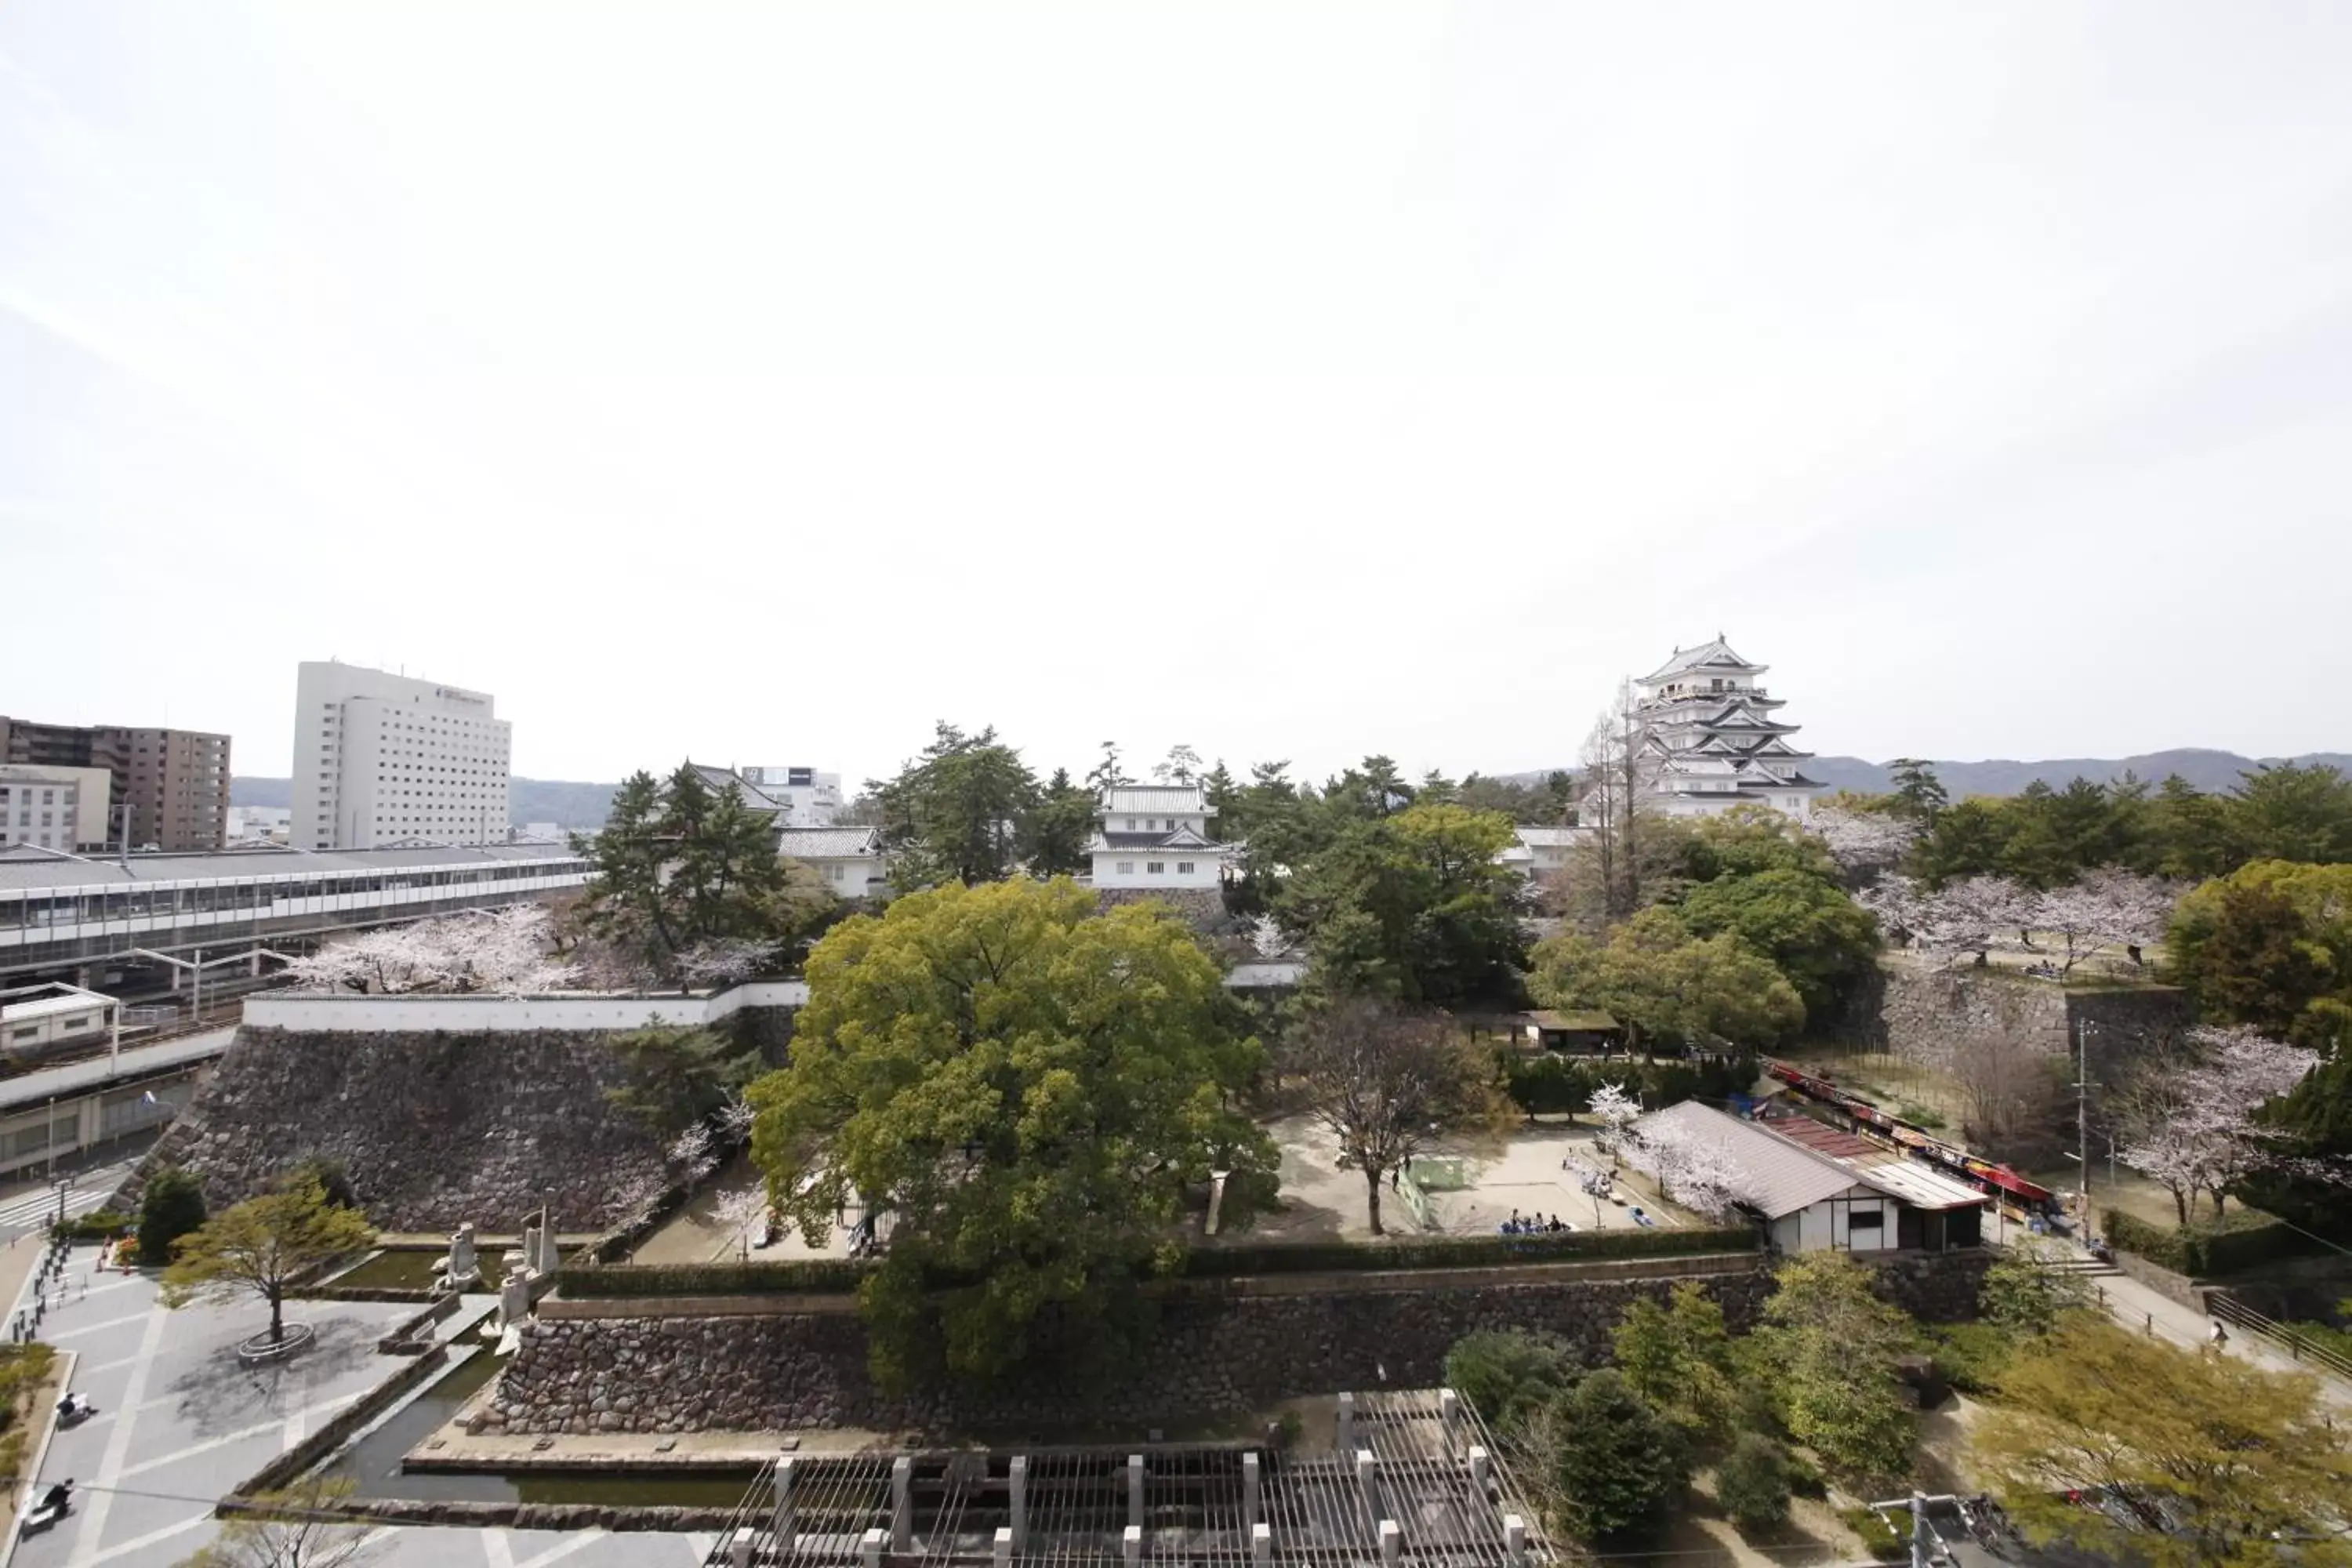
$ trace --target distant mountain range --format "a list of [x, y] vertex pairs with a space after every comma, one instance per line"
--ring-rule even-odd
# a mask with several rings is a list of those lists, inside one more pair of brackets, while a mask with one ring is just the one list
[[[2038, 779], [2058, 789], [2080, 776], [2103, 784], [2130, 773], [2153, 784], [2176, 773], [2199, 790], [2221, 793], [2237, 784], [2240, 775], [2266, 763], [2326, 764], [2352, 774], [2352, 753], [2308, 753], [2292, 758], [2252, 759], [2225, 751], [2183, 748], [2116, 759], [2071, 758], [2027, 762], [2000, 759], [1972, 762], [1936, 760], [1931, 763], [1949, 796], [1956, 800], [1970, 795], [2013, 795]], [[1822, 755], [1806, 764], [1806, 772], [1835, 788], [1881, 794], [1892, 787], [1889, 765], [1850, 756]]]
[[[602, 827], [617, 784], [535, 780], [518, 777], [510, 779], [510, 820], [518, 826], [536, 822], [551, 822], [567, 829], [585, 830]], [[237, 776], [232, 778], [231, 801], [232, 805], [284, 807], [290, 805], [290, 779]]]

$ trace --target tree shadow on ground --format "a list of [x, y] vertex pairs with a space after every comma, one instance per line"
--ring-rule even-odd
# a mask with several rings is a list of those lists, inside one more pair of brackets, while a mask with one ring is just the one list
[[[314, 1342], [283, 1362], [249, 1366], [239, 1360], [231, 1342], [168, 1384], [165, 1394], [177, 1398], [176, 1416], [191, 1424], [197, 1436], [209, 1436], [237, 1430], [265, 1419], [287, 1416], [314, 1402], [319, 1389], [376, 1361], [381, 1329], [351, 1318], [334, 1318], [317, 1324]], [[386, 1376], [404, 1363], [384, 1357]]]

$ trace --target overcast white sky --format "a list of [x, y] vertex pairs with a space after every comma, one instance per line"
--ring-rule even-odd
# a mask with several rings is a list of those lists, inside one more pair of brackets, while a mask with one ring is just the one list
[[494, 691], [524, 775], [605, 779], [679, 758], [887, 770], [948, 717], [1082, 770], [1100, 739], [1328, 771], [1370, 750], [1458, 773], [1565, 762], [1614, 681], [1720, 629], [1754, 659], [1820, 752], [2030, 757], [2211, 744], [2259, 754], [2352, 747], [2352, 5], [2164, 4], [930, 6], [258, 5], [11, 0], [0, 37], [0, 713], [229, 731], [240, 773], [285, 773], [298, 660], [373, 662]]

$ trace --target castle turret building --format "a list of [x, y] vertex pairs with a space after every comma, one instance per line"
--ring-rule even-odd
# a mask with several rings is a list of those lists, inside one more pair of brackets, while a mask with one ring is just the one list
[[1769, 667], [1746, 661], [1719, 635], [1715, 640], [1675, 654], [1655, 672], [1634, 682], [1636, 721], [1641, 731], [1643, 805], [1668, 815], [1711, 815], [1741, 804], [1764, 805], [1801, 819], [1809, 814], [1811, 800], [1827, 786], [1804, 775], [1801, 765], [1813, 755], [1790, 744], [1798, 728], [1774, 716], [1785, 704], [1756, 682]]

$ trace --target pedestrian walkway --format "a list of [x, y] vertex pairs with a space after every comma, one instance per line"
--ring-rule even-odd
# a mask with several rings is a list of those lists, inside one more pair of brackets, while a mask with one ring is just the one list
[[[247, 1368], [235, 1356], [235, 1346], [266, 1323], [259, 1303], [167, 1310], [147, 1274], [95, 1271], [96, 1247], [74, 1248], [42, 1321], [39, 1338], [77, 1355], [71, 1388], [96, 1403], [97, 1415], [52, 1436], [31, 1495], [63, 1479], [74, 1480], [72, 1513], [48, 1532], [11, 1542], [8, 1568], [163, 1568], [182, 1563], [218, 1534], [215, 1501], [408, 1363], [374, 1348], [388, 1327], [415, 1314], [413, 1302], [299, 1302], [289, 1310], [319, 1331], [314, 1346], [282, 1364]], [[690, 1568], [705, 1561], [714, 1543], [709, 1536], [403, 1527], [376, 1530], [364, 1560], [376, 1568]], [[27, 1238], [0, 1256], [0, 1267], [37, 1258], [42, 1245]]]
[[[2214, 1320], [2151, 1287], [2120, 1273], [2095, 1280], [2101, 1301], [2119, 1323], [2193, 1351], [2209, 1348]], [[2298, 1362], [2285, 1351], [2253, 1332], [2231, 1329], [2225, 1346], [2227, 1352], [2270, 1371], [2311, 1373], [2320, 1377], [2323, 1399], [2340, 1407], [2352, 1408], [2352, 1384], [2309, 1363]]]

